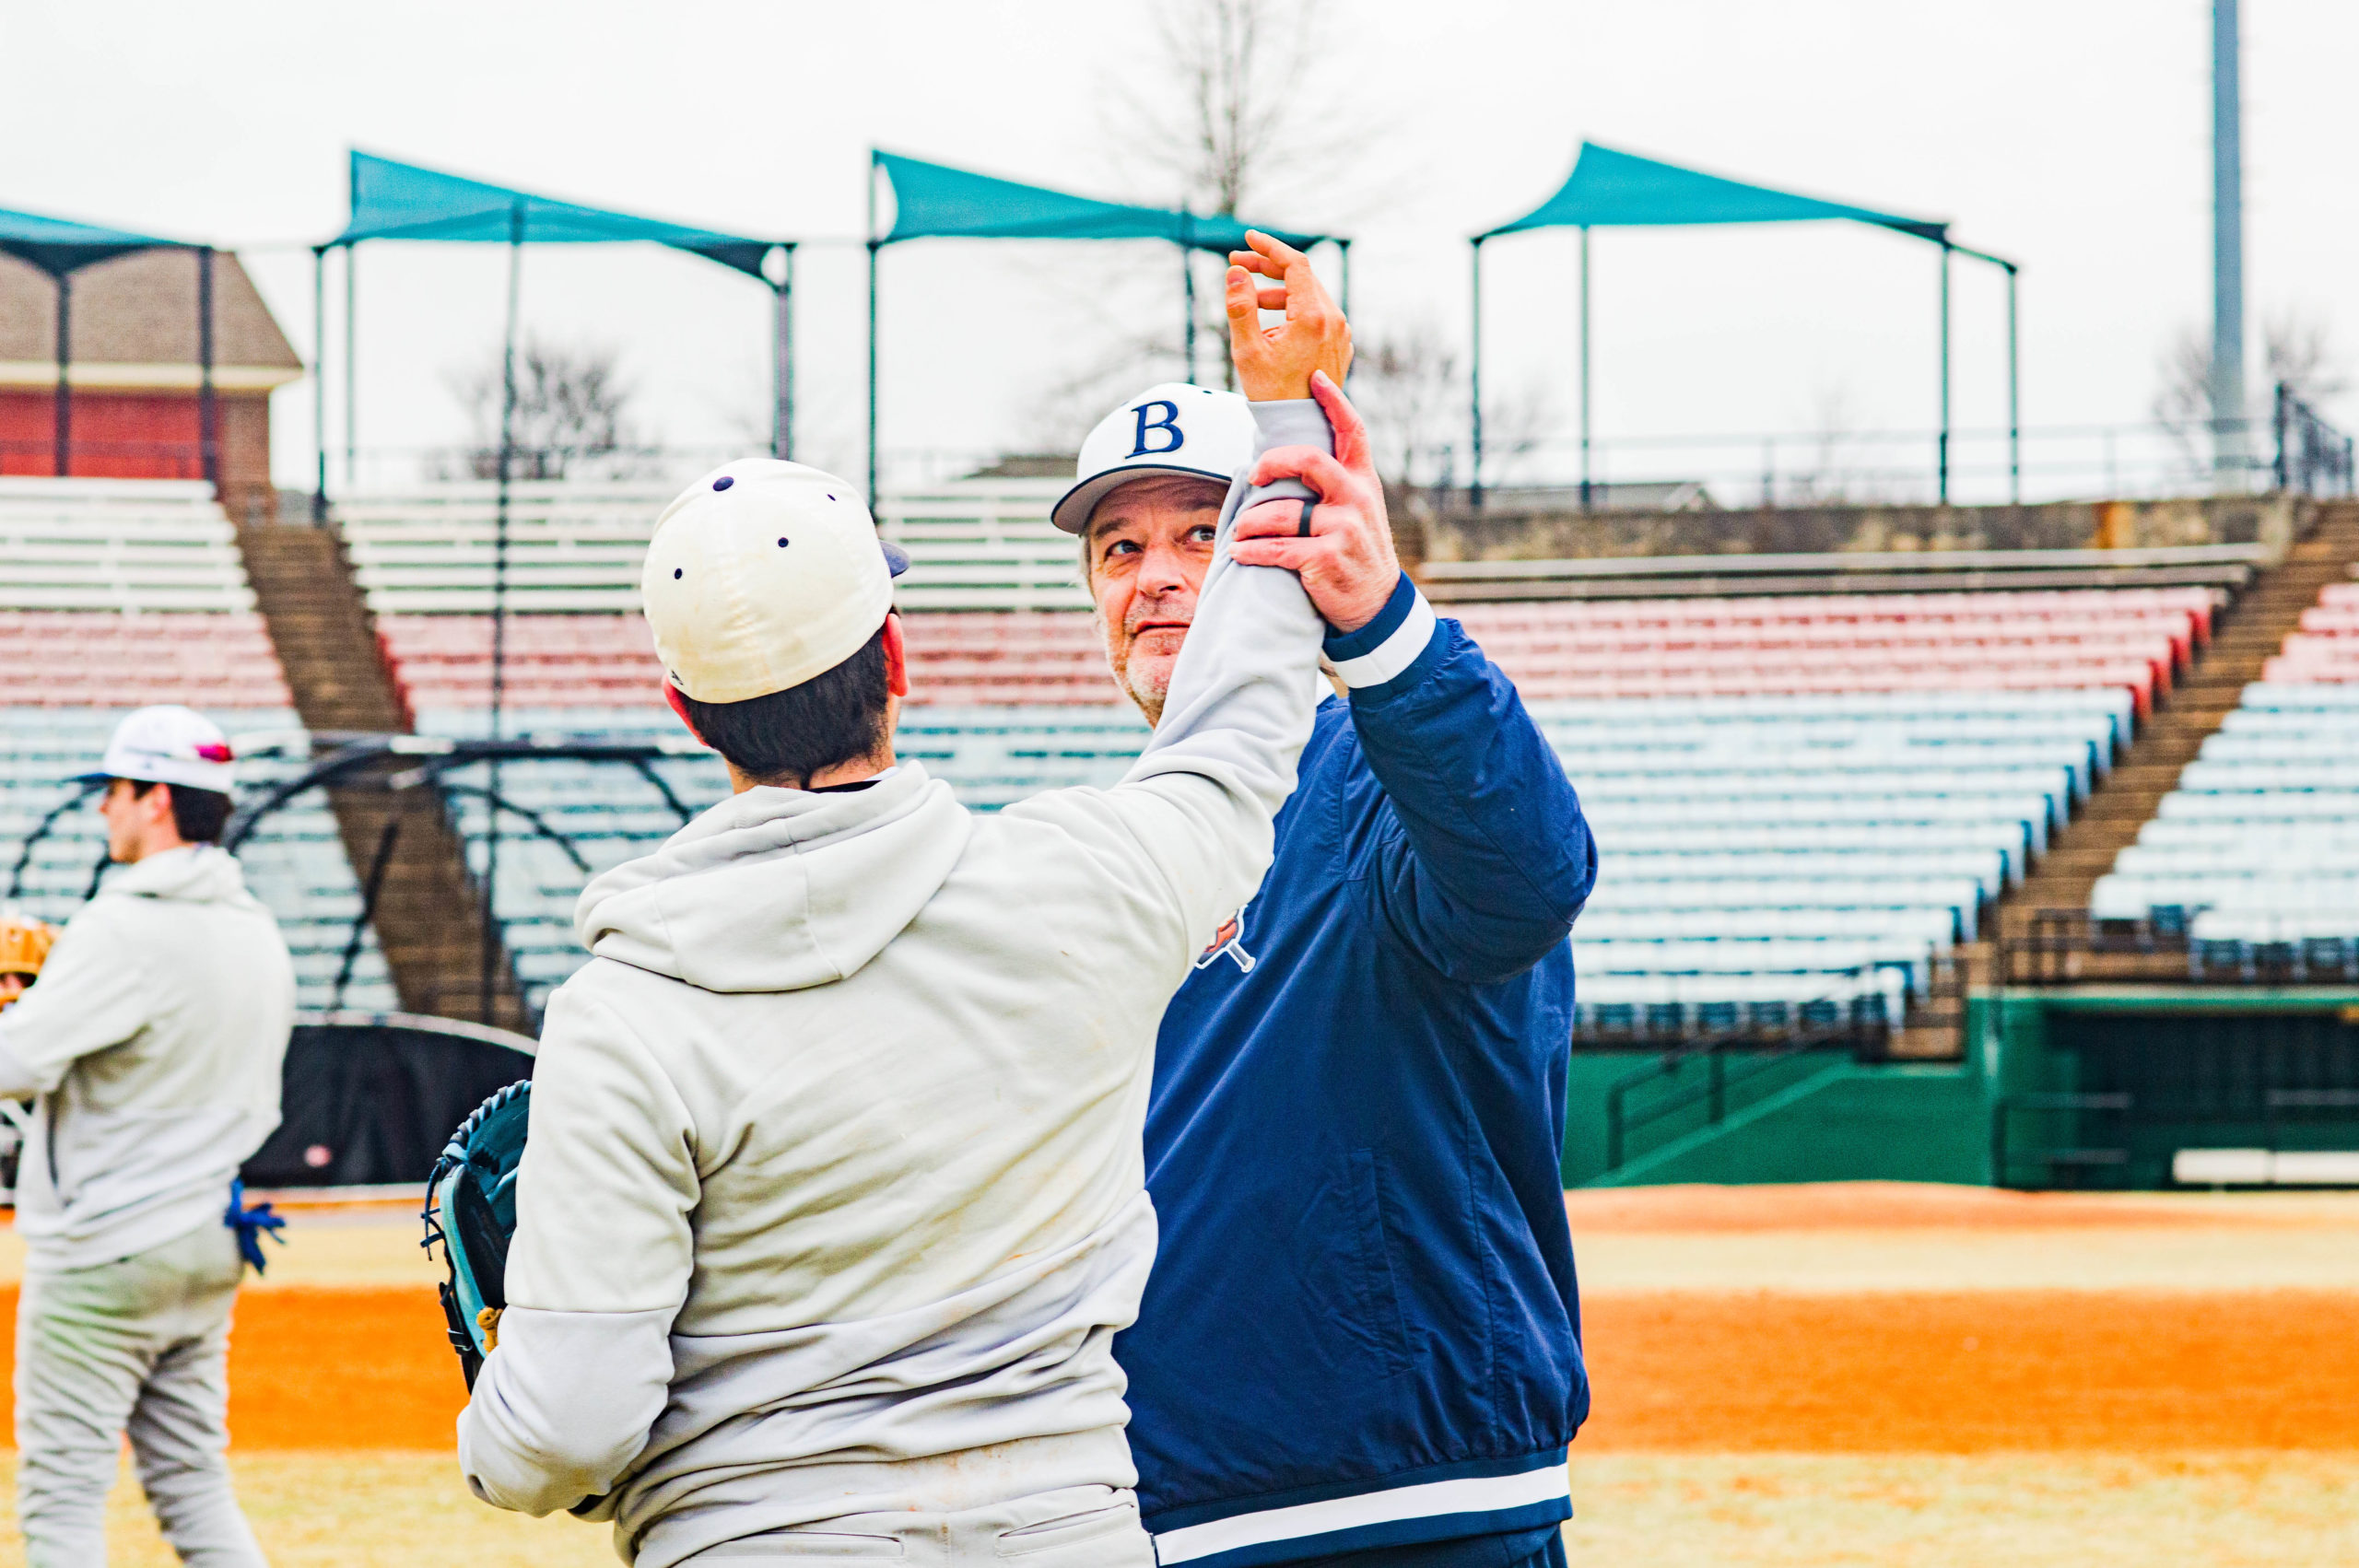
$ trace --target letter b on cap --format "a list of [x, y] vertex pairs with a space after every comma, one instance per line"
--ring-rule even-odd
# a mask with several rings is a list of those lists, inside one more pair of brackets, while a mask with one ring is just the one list
[[[1133, 411], [1136, 416], [1134, 445], [1128, 456], [1156, 455], [1177, 451], [1184, 444], [1184, 434], [1177, 423], [1180, 411], [1176, 404], [1166, 400], [1156, 400], [1138, 405]], [[1168, 440], [1150, 445], [1150, 439], [1158, 433], [1168, 436]], [[1159, 410], [1161, 417], [1150, 417]]]

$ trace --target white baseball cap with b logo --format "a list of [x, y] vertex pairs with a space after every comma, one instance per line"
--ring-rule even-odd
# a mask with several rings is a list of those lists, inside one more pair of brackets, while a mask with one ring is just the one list
[[1082, 444], [1075, 485], [1053, 506], [1050, 518], [1059, 528], [1075, 534], [1085, 532], [1097, 502], [1120, 485], [1155, 474], [1178, 474], [1204, 478], [1226, 485], [1253, 460], [1257, 430], [1248, 400], [1239, 394], [1183, 383], [1162, 383], [1130, 399], [1098, 423]]
[[669, 684], [697, 701], [731, 704], [789, 689], [840, 664], [874, 636], [892, 606], [892, 581], [909, 564], [907, 554], [879, 537], [868, 508], [853, 486], [819, 470], [775, 459], [736, 460], [701, 477], [670, 503], [657, 520], [642, 572], [642, 606]]
[[77, 777], [81, 783], [118, 778], [206, 790], [232, 794], [235, 781], [234, 752], [221, 728], [199, 712], [182, 705], [155, 705], [127, 714], [113, 731], [99, 769]]

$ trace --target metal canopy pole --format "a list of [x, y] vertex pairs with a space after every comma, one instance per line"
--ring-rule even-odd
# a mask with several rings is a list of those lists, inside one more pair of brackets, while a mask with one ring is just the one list
[[2013, 263], [2006, 263], [2008, 326], [2008, 379], [2011, 504], [2020, 505], [2022, 501], [2021, 480], [2022, 475], [2021, 445], [2018, 281], [2019, 269]]
[[867, 307], [867, 499], [873, 517], [878, 505], [877, 489], [880, 465], [878, 449], [878, 351], [877, 330], [878, 310], [878, 255], [882, 241], [876, 236], [877, 212], [877, 169], [873, 153], [866, 183]]
[[199, 451], [202, 477], [215, 486], [217, 501], [221, 498], [217, 452], [217, 402], [215, 382], [215, 251], [209, 245], [197, 249], [197, 314], [200, 380], [199, 399]]
[[873, 512], [877, 504], [876, 495], [879, 471], [878, 442], [877, 260], [882, 242], [871, 238], [867, 242], [867, 429], [868, 501]]
[[314, 525], [324, 525], [327, 517], [325, 431], [326, 427], [326, 392], [324, 275], [324, 260], [328, 246], [314, 246], [314, 394], [315, 486], [311, 513]]
[[792, 462], [793, 453], [793, 292], [796, 241], [782, 242], [782, 272], [780, 281], [774, 286], [774, 397], [772, 451], [775, 458]]
[[347, 490], [358, 490], [357, 465], [357, 246], [346, 247], [345, 351], [344, 369], [346, 484]]
[[56, 290], [55, 352], [57, 373], [53, 400], [53, 474], [61, 479], [70, 473], [70, 445], [71, 397], [69, 382], [71, 297], [71, 272], [60, 271], [54, 275]]
[[[524, 216], [522, 201], [511, 206], [510, 259], [503, 366], [503, 398], [496, 491], [488, 734], [495, 743], [502, 739], [506, 603], [511, 484], [514, 449], [513, 421], [517, 399], [515, 358]], [[496, 755], [487, 765], [489, 792], [478, 1022], [494, 1022], [495, 963], [500, 943], [496, 910], [501, 827], [497, 802], [499, 791], [499, 767]]]
[[1483, 471], [1484, 439], [1482, 392], [1482, 236], [1472, 240], [1472, 277], [1470, 408], [1471, 459], [1470, 502], [1476, 510], [1483, 505]]
[[2208, 390], [2214, 437], [2215, 487], [2226, 483], [2238, 489], [2249, 488], [2245, 472], [2250, 458], [2246, 421], [2244, 270], [2241, 179], [2240, 41], [2237, 0], [2214, 0], [2212, 10], [2212, 83], [2213, 313]]
[[1943, 428], [1948, 427], [1948, 260], [1951, 252], [1997, 266], [2005, 274], [2007, 292], [2009, 463], [2012, 503], [2021, 503], [2020, 349], [2018, 296], [2019, 263], [1998, 255], [1945, 240], [1943, 244]]
[[1945, 238], [1941, 241], [1940, 272], [1939, 372], [1938, 504], [1948, 506], [1950, 497], [1952, 419], [1951, 400], [1951, 244]]
[[1579, 227], [1579, 372], [1581, 495], [1580, 505], [1585, 514], [1593, 509], [1592, 469], [1590, 231], [1589, 225]]
[[1183, 380], [1190, 385], [1196, 384], [1197, 346], [1196, 299], [1188, 216], [1183, 208], [1181, 216], [1181, 236], [1179, 247], [1182, 264], [1183, 299]]

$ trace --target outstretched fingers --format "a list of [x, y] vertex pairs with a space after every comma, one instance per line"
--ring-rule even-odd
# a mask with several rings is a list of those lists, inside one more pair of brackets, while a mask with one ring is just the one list
[[1232, 264], [1225, 274], [1225, 310], [1231, 322], [1233, 336], [1238, 323], [1258, 327], [1256, 311], [1259, 307], [1258, 291], [1251, 276], [1242, 266]]

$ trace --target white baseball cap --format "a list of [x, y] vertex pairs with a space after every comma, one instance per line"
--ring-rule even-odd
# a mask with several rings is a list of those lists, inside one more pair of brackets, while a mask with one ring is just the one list
[[1203, 477], [1226, 485], [1253, 460], [1257, 432], [1248, 400], [1239, 394], [1179, 382], [1158, 384], [1129, 400], [1099, 422], [1082, 444], [1075, 485], [1056, 502], [1050, 516], [1057, 527], [1075, 534], [1085, 532], [1097, 504], [1107, 493], [1133, 479], [1161, 474]]
[[199, 712], [182, 705], [157, 705], [136, 710], [123, 719], [114, 731], [98, 771], [78, 776], [78, 782], [95, 782], [118, 778], [204, 790], [227, 795], [233, 792], [235, 780], [234, 753], [223, 731]]
[[641, 577], [642, 607], [670, 685], [698, 702], [735, 703], [794, 687], [844, 661], [874, 635], [891, 608], [892, 580], [909, 566], [906, 553], [878, 537], [871, 514], [855, 486], [823, 471], [783, 461], [745, 458], [698, 478], [657, 519]]

